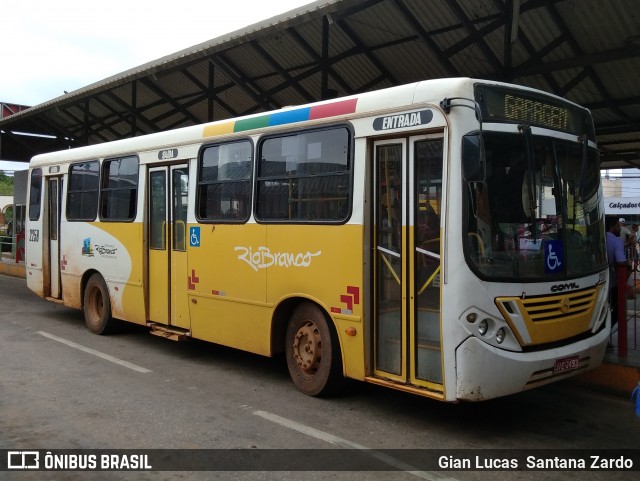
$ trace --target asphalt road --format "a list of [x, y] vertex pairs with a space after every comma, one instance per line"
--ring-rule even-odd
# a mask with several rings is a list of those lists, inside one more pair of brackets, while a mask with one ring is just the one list
[[[250, 463], [253, 453], [279, 456], [286, 460], [276, 466], [294, 466], [295, 471], [259, 471], [51, 472], [0, 472], [0, 479], [69, 480], [81, 479], [134, 480], [264, 479], [397, 480], [600, 480], [612, 481], [638, 479], [640, 471], [491, 471], [483, 469], [429, 472], [414, 470], [388, 449], [440, 449], [454, 460], [471, 450], [492, 449], [552, 450], [573, 449], [640, 449], [640, 422], [629, 400], [586, 390], [564, 382], [501, 399], [474, 404], [447, 404], [358, 382], [351, 382], [342, 396], [331, 399], [310, 398], [298, 392], [290, 381], [284, 359], [269, 359], [194, 340], [181, 344], [149, 335], [145, 328], [128, 325], [112, 336], [97, 336], [86, 330], [81, 312], [39, 299], [29, 291], [22, 279], [0, 276], [0, 450], [61, 449], [167, 449], [240, 449], [229, 454]], [[339, 461], [360, 452], [375, 465], [397, 465], [387, 471], [336, 471]], [[348, 456], [321, 457], [317, 449], [348, 449]], [[326, 458], [326, 466], [319, 470], [315, 461]], [[308, 463], [315, 471], [299, 470]], [[410, 472], [397, 471], [398, 465]]]

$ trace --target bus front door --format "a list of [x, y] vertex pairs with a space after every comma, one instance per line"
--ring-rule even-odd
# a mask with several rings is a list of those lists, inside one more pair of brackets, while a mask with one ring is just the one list
[[186, 329], [190, 329], [189, 314], [187, 299], [187, 261], [186, 246], [188, 241], [187, 236], [188, 174], [188, 166], [184, 164], [149, 168], [148, 213], [148, 278], [149, 320], [160, 324], [169, 325]]
[[375, 287], [374, 306], [374, 375], [378, 378], [426, 388], [439, 393], [443, 393], [443, 381], [440, 326], [441, 320], [440, 261], [442, 202], [443, 138], [441, 134], [387, 140], [374, 143], [375, 166], [374, 181], [374, 283]]

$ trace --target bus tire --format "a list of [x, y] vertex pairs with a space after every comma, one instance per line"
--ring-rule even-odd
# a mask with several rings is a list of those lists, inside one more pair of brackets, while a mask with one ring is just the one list
[[111, 312], [109, 291], [104, 280], [100, 274], [95, 273], [89, 279], [85, 287], [83, 301], [83, 311], [86, 325], [91, 332], [101, 335], [113, 332], [115, 322], [112, 317]]
[[318, 306], [308, 302], [301, 304], [295, 309], [287, 326], [286, 337], [286, 359], [290, 375], [296, 387], [302, 392], [311, 396], [324, 396], [336, 393], [342, 386], [344, 379], [342, 371], [342, 363], [339, 343], [334, 330], [330, 327], [324, 314]]

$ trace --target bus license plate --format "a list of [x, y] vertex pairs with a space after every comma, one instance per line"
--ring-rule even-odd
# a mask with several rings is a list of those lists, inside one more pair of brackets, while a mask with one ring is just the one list
[[577, 369], [579, 366], [579, 355], [572, 356], [556, 360], [554, 366], [553, 372], [558, 373]]

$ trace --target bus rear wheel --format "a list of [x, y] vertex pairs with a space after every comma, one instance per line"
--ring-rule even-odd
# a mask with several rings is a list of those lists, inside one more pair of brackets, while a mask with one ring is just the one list
[[335, 331], [330, 327], [325, 316], [319, 307], [310, 303], [303, 303], [295, 309], [287, 327], [286, 336], [286, 358], [290, 375], [297, 388], [302, 392], [311, 396], [323, 396], [336, 393], [340, 388], [344, 380], [339, 344]]
[[86, 324], [89, 330], [96, 334], [107, 334], [114, 331], [114, 321], [111, 314], [110, 299], [108, 289], [104, 280], [101, 275], [96, 273], [90, 277], [85, 287], [83, 302], [83, 310]]

